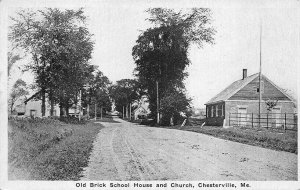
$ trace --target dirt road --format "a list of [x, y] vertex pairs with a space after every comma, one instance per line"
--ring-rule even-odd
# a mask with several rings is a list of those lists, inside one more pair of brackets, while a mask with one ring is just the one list
[[201, 134], [192, 132], [168, 129], [149, 127], [129, 123], [115, 117], [116, 123], [102, 122], [105, 128], [100, 131], [95, 141], [88, 167], [84, 169], [82, 180], [297, 180], [297, 155], [290, 153], [276, 151], [224, 140]]

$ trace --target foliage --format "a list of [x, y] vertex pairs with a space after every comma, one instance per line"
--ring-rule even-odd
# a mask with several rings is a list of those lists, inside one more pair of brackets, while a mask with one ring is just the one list
[[185, 94], [183, 92], [171, 91], [173, 92], [168, 92], [164, 94], [163, 98], [161, 99], [160, 110], [160, 111], [164, 117], [162, 119], [161, 124], [164, 125], [168, 125], [170, 121], [171, 118], [174, 118], [174, 124], [176, 125], [180, 120], [182, 116], [181, 117], [180, 113], [187, 113], [190, 106], [190, 102], [191, 100], [187, 98]]
[[111, 83], [109, 79], [99, 70], [97, 70], [94, 75], [91, 75], [86, 85], [86, 87], [83, 91], [82, 96], [83, 106], [88, 107], [86, 106], [90, 104], [94, 109], [89, 109], [91, 110], [90, 115], [94, 115], [95, 112], [95, 108], [92, 105], [96, 104], [96, 108], [97, 113], [100, 113], [100, 108], [102, 108], [104, 113], [107, 111], [111, 111], [112, 102], [110, 97], [109, 90]]
[[26, 98], [26, 94], [27, 95], [29, 94], [27, 90], [26, 89], [27, 85], [25, 84], [27, 83], [20, 79], [18, 79], [13, 86], [13, 88], [9, 95], [8, 103], [10, 110], [11, 114], [12, 114], [14, 107], [15, 103], [23, 97], [24, 98]]
[[116, 110], [120, 112], [123, 112], [123, 106], [125, 106], [129, 104], [130, 103], [132, 103], [140, 97], [139, 88], [139, 84], [136, 80], [132, 79], [123, 79], [118, 81], [117, 81], [115, 85], [111, 86], [110, 91], [111, 96], [112, 98], [115, 102]]
[[13, 52], [8, 52], [8, 75], [9, 77], [11, 73], [10, 73], [13, 66], [17, 61], [21, 59], [20, 55], [16, 54], [11, 53]]
[[[211, 14], [209, 9], [196, 8], [192, 9], [187, 13], [183, 13], [182, 11], [176, 12], [171, 9], [154, 8], [147, 11], [150, 15], [149, 21], [156, 26], [141, 33], [136, 42], [137, 43], [133, 48], [132, 54], [136, 64], [135, 73], [141, 85], [141, 88], [145, 91], [149, 98], [151, 112], [153, 117], [156, 117], [157, 98], [156, 97], [157, 90], [156, 83], [158, 83], [158, 93], [160, 99], [164, 99], [164, 95], [168, 95], [167, 91], [178, 92], [183, 92], [185, 87], [183, 81], [188, 74], [185, 70], [190, 63], [188, 56], [188, 51], [191, 45], [195, 44], [199, 47], [203, 47], [203, 42], [209, 43], [213, 43], [213, 36], [216, 32], [212, 27], [208, 27], [211, 21]], [[187, 109], [182, 107], [180, 109], [176, 109], [178, 115], [180, 111]], [[185, 102], [189, 102], [187, 98]]]
[[70, 116], [65, 117], [61, 116], [60, 118], [59, 116], [59, 120], [65, 123], [70, 124], [86, 124], [87, 122], [86, 120], [82, 119], [79, 121], [78, 118], [74, 117], [70, 117]]
[[[91, 35], [85, 26], [85, 22], [86, 18], [83, 13], [83, 9], [75, 10], [62, 10], [55, 8], [49, 8], [37, 11], [23, 10], [20, 11], [17, 18], [12, 18], [13, 24], [10, 28], [9, 38], [15, 47], [23, 49], [32, 56], [33, 63], [28, 65], [26, 69], [31, 70], [34, 74], [36, 83], [43, 94], [48, 94], [51, 102], [51, 107], [56, 102], [67, 108], [73, 103], [77, 102], [78, 93], [86, 81], [86, 79], [94, 67], [88, 64], [93, 48], [93, 43], [91, 39]], [[43, 97], [43, 104], [45, 103]]]
[[268, 111], [270, 111], [275, 107], [276, 107], [278, 100], [269, 100], [271, 99], [267, 100], [266, 99], [265, 103]]

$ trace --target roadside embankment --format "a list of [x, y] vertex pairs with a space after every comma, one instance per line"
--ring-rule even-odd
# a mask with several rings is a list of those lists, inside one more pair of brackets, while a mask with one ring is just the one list
[[46, 119], [37, 119], [9, 120], [8, 125], [8, 174], [9, 180], [79, 180], [82, 168], [87, 166], [89, 156], [92, 149], [92, 144], [95, 137], [102, 127], [100, 124], [94, 124], [93, 122], [89, 122], [81, 124], [67, 124], [57, 120], [44, 118]]

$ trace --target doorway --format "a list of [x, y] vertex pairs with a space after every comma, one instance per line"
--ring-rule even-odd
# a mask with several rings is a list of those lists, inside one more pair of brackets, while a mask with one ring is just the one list
[[241, 126], [246, 126], [247, 122], [247, 108], [243, 107], [239, 107], [238, 110], [238, 125]]
[[278, 128], [282, 127], [283, 123], [282, 122], [281, 114], [282, 116], [281, 112], [281, 108], [279, 107], [274, 107], [272, 110], [272, 127], [274, 127]]

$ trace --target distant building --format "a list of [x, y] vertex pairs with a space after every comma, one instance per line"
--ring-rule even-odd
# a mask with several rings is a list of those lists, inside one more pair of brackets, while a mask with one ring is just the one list
[[[234, 82], [214, 97], [209, 100], [206, 104], [206, 124], [219, 126], [223, 125], [224, 118], [225, 120], [225, 125], [229, 125], [229, 117], [230, 113], [237, 113], [246, 115], [251, 113], [258, 114], [259, 96], [259, 73], [254, 74], [250, 76], [247, 76], [247, 71], [245, 68], [243, 71], [243, 78]], [[296, 104], [290, 96], [277, 86], [270, 80], [266, 76], [262, 75], [261, 82], [262, 89], [261, 90], [262, 97], [261, 108], [261, 113], [267, 113], [267, 112], [279, 114], [282, 113], [293, 113], [296, 109]], [[269, 101], [269, 100], [278, 102], [276, 105], [270, 112], [267, 108], [265, 101]], [[246, 116], [240, 119], [245, 121], [251, 119]]]
[[[22, 115], [32, 117], [42, 117], [42, 101], [40, 95], [40, 91], [39, 91], [24, 101], [20, 104], [16, 106], [16, 114], [18, 115]], [[69, 108], [69, 116], [72, 116], [79, 115], [79, 107], [77, 104], [77, 109], [74, 108], [76, 108], [74, 104], [73, 106]], [[54, 105], [53, 116], [60, 116], [60, 109], [59, 104], [56, 104]], [[45, 117], [46, 117], [50, 116], [50, 113], [51, 107], [47, 100], [45, 103], [46, 110], [45, 111]], [[83, 115], [83, 109], [85, 108], [82, 108], [81, 111], [81, 115]], [[76, 110], [76, 114], [75, 112]]]
[[191, 117], [193, 118], [202, 119], [206, 118], [206, 109], [204, 108], [192, 108], [192, 116]]
[[148, 118], [147, 117], [149, 113], [150, 115], [149, 104], [147, 101], [147, 98], [146, 97], [142, 97], [139, 101], [140, 102], [135, 103], [137, 107], [138, 108], [134, 109], [133, 114], [135, 120], [140, 119]]
[[133, 115], [134, 113], [134, 118], [135, 120], [139, 119], [143, 119], [147, 118], [148, 114], [150, 113], [149, 110], [141, 105], [139, 106], [134, 110]]
[[[36, 117], [42, 117], [42, 100], [39, 99], [38, 96], [40, 92], [38, 92], [36, 93], [26, 100], [24, 102], [21, 106], [23, 107], [23, 110], [25, 110], [25, 116]], [[47, 100], [45, 103], [46, 108], [45, 113], [46, 118], [47, 117], [50, 116], [50, 105]], [[58, 116], [60, 115], [60, 111], [59, 106], [58, 104], [54, 106], [53, 115], [54, 116]]]

